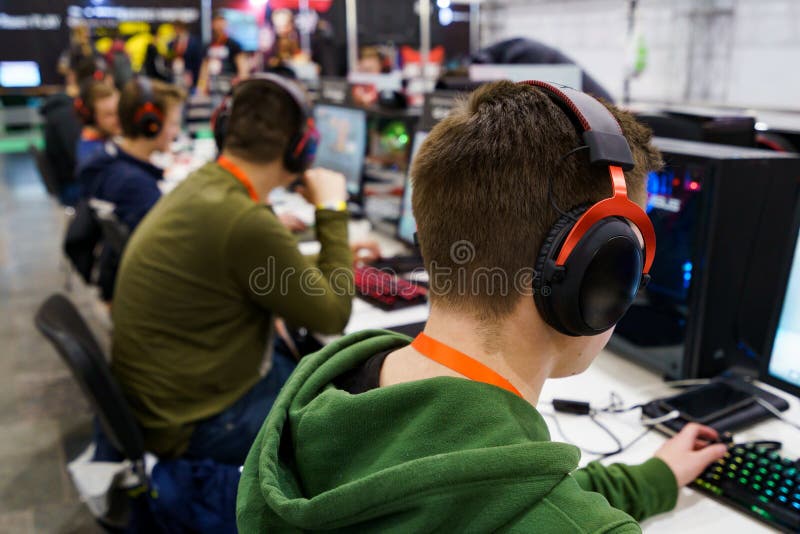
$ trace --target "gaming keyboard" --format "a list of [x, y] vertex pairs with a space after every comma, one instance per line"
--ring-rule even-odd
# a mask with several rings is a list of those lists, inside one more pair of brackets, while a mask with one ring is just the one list
[[427, 289], [421, 286], [400, 278], [393, 274], [370, 266], [359, 266], [354, 269], [354, 277], [356, 292], [362, 299], [387, 311], [418, 304], [425, 302], [427, 293]]
[[775, 528], [788, 532], [800, 532], [800, 462], [781, 456], [778, 452], [780, 444], [776, 442], [753, 442], [731, 445], [725, 457], [708, 467], [693, 484], [695, 488], [724, 503], [744, 511]]

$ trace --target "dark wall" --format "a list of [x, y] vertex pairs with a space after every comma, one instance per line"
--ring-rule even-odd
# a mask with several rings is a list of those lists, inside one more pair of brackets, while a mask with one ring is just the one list
[[[418, 49], [420, 44], [419, 29], [419, 18], [414, 9], [415, 2], [408, 0], [363, 0], [358, 3], [358, 46], [384, 44], [390, 41], [397, 45], [408, 45]], [[449, 60], [469, 55], [469, 23], [456, 21], [447, 26], [440, 26], [436, 2], [432, 0], [431, 38], [432, 46], [444, 45]], [[330, 22], [334, 29], [336, 42], [338, 46], [346, 47], [346, 17], [345, 0], [335, 0], [329, 12], [320, 16]], [[468, 6], [458, 6], [453, 8], [459, 17], [468, 17], [469, 11]]]
[[[153, 23], [171, 22], [177, 16], [187, 15], [187, 9], [195, 10], [199, 15], [199, 2], [195, 0], [170, 0], [165, 8], [165, 0], [105, 0], [96, 6], [89, 0], [0, 0], [0, 59], [11, 61], [31, 60], [39, 62], [43, 84], [58, 84], [63, 82], [57, 71], [58, 58], [69, 45], [69, 20], [88, 16], [89, 25], [100, 27], [114, 27], [121, 21], [103, 16], [103, 8], [117, 8], [142, 9], [126, 12], [133, 17], [125, 19], [133, 21], [152, 18]], [[199, 25], [195, 25], [196, 31], [199, 32]]]

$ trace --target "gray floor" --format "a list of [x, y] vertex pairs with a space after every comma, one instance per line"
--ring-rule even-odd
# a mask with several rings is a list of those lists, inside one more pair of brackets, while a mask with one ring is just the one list
[[[89, 407], [58, 355], [34, 328], [33, 317], [38, 306], [49, 294], [64, 290], [65, 275], [60, 267], [60, 248], [64, 225], [63, 213], [46, 195], [32, 161], [26, 154], [0, 155], [0, 533], [19, 533], [39, 532], [56, 533], [79, 532], [102, 532], [79, 500], [65, 469], [67, 459], [75, 456], [87, 442], [91, 432]], [[97, 318], [93, 294], [76, 279], [69, 295], [85, 315], [103, 343], [107, 345], [107, 338]]]

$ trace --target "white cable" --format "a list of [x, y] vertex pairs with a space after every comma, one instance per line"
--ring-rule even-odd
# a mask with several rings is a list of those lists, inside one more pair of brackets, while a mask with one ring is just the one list
[[789, 420], [776, 408], [772, 404], [765, 400], [757, 396], [753, 396], [757, 403], [769, 411], [773, 415], [778, 419], [782, 421], [792, 427], [796, 429], [800, 430], [800, 425], [797, 424]]
[[643, 425], [648, 426], [652, 426], [660, 424], [680, 417], [680, 412], [677, 410], [673, 410], [666, 414], [652, 419], [648, 418], [642, 417], [640, 421]]

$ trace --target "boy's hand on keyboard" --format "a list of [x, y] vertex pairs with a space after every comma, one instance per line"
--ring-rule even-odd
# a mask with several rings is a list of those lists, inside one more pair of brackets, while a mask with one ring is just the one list
[[697, 478], [705, 469], [708, 465], [722, 457], [727, 451], [727, 446], [719, 443], [711, 444], [719, 439], [717, 431], [712, 428], [695, 423], [687, 423], [680, 432], [669, 440], [660, 448], [656, 452], [654, 456], [665, 462], [673, 472], [679, 487], [685, 486]]
[[378, 244], [376, 241], [369, 239], [352, 242], [350, 246], [356, 264], [363, 263], [369, 263], [378, 259], [381, 257], [380, 249]]

